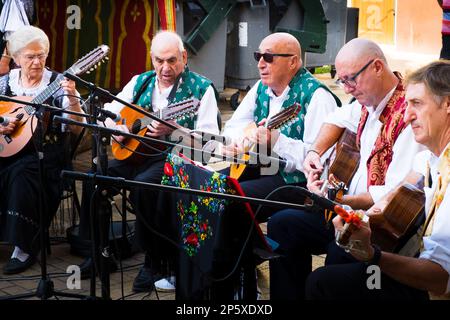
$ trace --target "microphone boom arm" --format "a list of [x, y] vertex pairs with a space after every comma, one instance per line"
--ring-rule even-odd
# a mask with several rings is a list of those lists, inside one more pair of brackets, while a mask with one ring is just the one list
[[91, 83], [84, 80], [79, 77], [68, 72], [64, 72], [64, 76], [88, 88], [92, 91], [104, 97], [112, 99], [128, 107], [139, 113], [143, 114], [148, 117], [165, 125], [174, 130], [179, 128], [170, 123], [155, 116], [149, 112], [143, 109], [141, 109], [123, 100], [112, 94], [108, 91]]

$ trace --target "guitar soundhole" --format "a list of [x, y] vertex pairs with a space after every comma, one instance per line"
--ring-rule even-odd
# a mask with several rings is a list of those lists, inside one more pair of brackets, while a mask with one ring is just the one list
[[141, 129], [141, 125], [142, 123], [140, 119], [137, 119], [133, 124], [131, 128], [131, 133], [133, 134], [137, 134]]

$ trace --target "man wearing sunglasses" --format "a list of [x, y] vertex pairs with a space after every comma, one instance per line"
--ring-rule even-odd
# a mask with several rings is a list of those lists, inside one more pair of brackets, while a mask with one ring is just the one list
[[[323, 119], [340, 105], [339, 99], [331, 93], [329, 89], [313, 77], [302, 65], [300, 44], [295, 37], [287, 33], [275, 33], [264, 38], [260, 44], [259, 49], [254, 55], [260, 74], [260, 79], [247, 94], [231, 118], [226, 124], [223, 135], [231, 138], [232, 143], [224, 148], [225, 153], [233, 155], [241, 153], [248, 142], [266, 146], [268, 151], [295, 164], [295, 168], [287, 169], [279, 168], [273, 175], [266, 175], [258, 168], [254, 170], [247, 170], [239, 180], [245, 194], [252, 197], [264, 198], [275, 189], [286, 185], [295, 184], [305, 185], [307, 179], [302, 172], [302, 163], [307, 150], [315, 138]], [[264, 126], [273, 116], [296, 103], [301, 106], [299, 113], [288, 123], [279, 129], [270, 130]], [[264, 221], [273, 212], [275, 208], [265, 207], [258, 213], [257, 220]], [[248, 134], [244, 134], [244, 130], [250, 123], [256, 123], [257, 127]]]
[[[354, 97], [355, 101], [338, 109], [327, 117], [316, 139], [307, 153], [303, 166], [308, 178], [308, 189], [319, 194], [324, 181], [319, 180], [323, 167], [320, 157], [335, 144], [346, 128], [357, 134], [360, 157], [359, 165], [349, 185], [347, 194], [336, 200], [355, 209], [368, 209], [402, 181], [411, 169], [414, 157], [422, 148], [414, 139], [412, 129], [405, 124], [404, 117], [406, 107], [405, 102], [405, 92], [401, 75], [390, 70], [383, 52], [377, 44], [369, 40], [356, 38], [350, 41], [340, 50], [336, 58], [337, 82], [341, 84], [346, 92]], [[271, 299], [304, 299], [305, 278], [311, 271], [311, 254], [327, 253], [326, 249], [334, 240], [334, 228], [326, 228], [325, 215], [288, 209], [277, 213], [268, 223], [268, 236], [279, 244], [279, 250], [283, 257], [270, 262]], [[327, 262], [336, 259], [347, 258], [341, 248], [336, 248], [336, 255], [327, 254]]]

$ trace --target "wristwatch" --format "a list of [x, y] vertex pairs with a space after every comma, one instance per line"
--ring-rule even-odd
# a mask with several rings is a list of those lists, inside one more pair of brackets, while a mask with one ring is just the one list
[[379, 265], [380, 260], [381, 256], [381, 252], [382, 254], [380, 247], [374, 244], [372, 244], [373, 250], [374, 248], [374, 253], [371, 259], [370, 260], [365, 262], [368, 265]]

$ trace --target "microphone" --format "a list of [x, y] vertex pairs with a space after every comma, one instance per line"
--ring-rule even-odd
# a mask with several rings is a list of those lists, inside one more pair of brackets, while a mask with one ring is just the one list
[[[259, 167], [260, 166], [267, 166], [268, 164], [272, 165], [276, 165], [280, 168], [285, 169], [283, 170], [287, 173], [291, 173], [297, 170], [294, 162], [293, 161], [282, 158], [269, 156], [262, 153], [249, 152], [250, 158], [248, 161], [250, 166], [255, 165]], [[253, 163], [254, 159], [257, 159], [255, 164]]]
[[302, 187], [299, 187], [300, 192], [305, 196], [309, 198], [316, 204], [321, 208], [335, 212], [336, 208], [336, 206], [340, 207], [341, 205], [338, 203], [326, 198], [316, 194]]
[[354, 211], [348, 206], [335, 202], [329, 199], [316, 194], [302, 187], [299, 187], [300, 192], [304, 195], [312, 200], [316, 204], [320, 207], [327, 210], [331, 211], [342, 217], [346, 223], [352, 224], [358, 227], [361, 225], [361, 222], [368, 222], [370, 218], [360, 210]]
[[0, 115], [0, 125], [4, 126], [8, 126], [10, 122], [8, 118], [4, 117], [1, 117]]
[[112, 112], [108, 110], [104, 109], [100, 109], [100, 113], [105, 117], [107, 117], [111, 119], [116, 122], [118, 122], [122, 119], [120, 114]]

